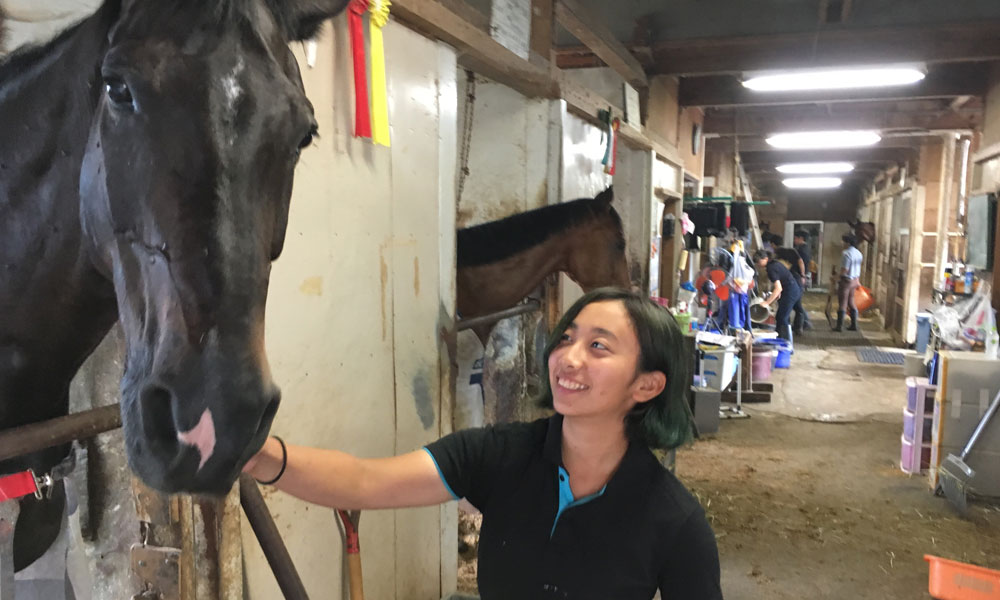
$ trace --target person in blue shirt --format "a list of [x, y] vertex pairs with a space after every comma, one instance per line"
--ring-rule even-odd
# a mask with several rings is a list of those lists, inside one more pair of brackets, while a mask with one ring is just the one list
[[850, 310], [851, 323], [846, 330], [857, 331], [858, 327], [858, 310], [855, 303], [855, 291], [859, 286], [863, 255], [857, 247], [859, 242], [853, 234], [849, 233], [841, 237], [845, 247], [842, 255], [840, 275], [838, 283], [838, 289], [839, 303], [837, 325], [832, 330], [836, 332], [842, 332], [846, 311]]
[[647, 298], [616, 288], [599, 288], [584, 295], [571, 307], [556, 326], [543, 353], [543, 390], [538, 404], [554, 411], [553, 416], [530, 423], [512, 423], [455, 432], [412, 452], [389, 458], [358, 458], [342, 452], [288, 445], [272, 436], [243, 469], [252, 476], [308, 502], [345, 509], [397, 508], [438, 504], [463, 497], [483, 513], [478, 566], [479, 593], [483, 600], [535, 599], [584, 600], [651, 600], [658, 590], [665, 600], [722, 600], [719, 559], [715, 536], [697, 499], [658, 461], [651, 448], [675, 448], [690, 437], [691, 427], [686, 397], [692, 381], [683, 335], [669, 312]]

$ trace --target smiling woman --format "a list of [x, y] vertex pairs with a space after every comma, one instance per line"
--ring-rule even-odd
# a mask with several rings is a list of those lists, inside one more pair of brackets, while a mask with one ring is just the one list
[[691, 428], [684, 395], [691, 379], [683, 357], [682, 334], [667, 311], [649, 300], [620, 289], [602, 288], [586, 293], [564, 314], [545, 351], [548, 385], [541, 402], [557, 411], [551, 418], [456, 432], [409, 454], [383, 459], [361, 459], [339, 452], [292, 446], [270, 439], [246, 467], [252, 475], [302, 499], [332, 507], [362, 509], [432, 505], [463, 497], [484, 514], [479, 550], [479, 592], [484, 600], [514, 598], [651, 599], [659, 589], [665, 597], [699, 600], [721, 599], [719, 561], [714, 535], [697, 500], [656, 459], [650, 448], [674, 448], [687, 438]]

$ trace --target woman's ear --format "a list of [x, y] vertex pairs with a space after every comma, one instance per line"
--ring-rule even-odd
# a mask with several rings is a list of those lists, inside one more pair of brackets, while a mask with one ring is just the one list
[[651, 371], [653, 372], [641, 373], [633, 384], [633, 399], [638, 403], [646, 402], [658, 396], [665, 388], [667, 381], [666, 375], [660, 371]]

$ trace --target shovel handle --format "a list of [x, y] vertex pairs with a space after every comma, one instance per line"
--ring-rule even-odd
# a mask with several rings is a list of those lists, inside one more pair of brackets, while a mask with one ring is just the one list
[[971, 450], [985, 428], [1000, 406], [1000, 391], [998, 391], [986, 413], [980, 421], [972, 435], [963, 450], [960, 457], [963, 461]]

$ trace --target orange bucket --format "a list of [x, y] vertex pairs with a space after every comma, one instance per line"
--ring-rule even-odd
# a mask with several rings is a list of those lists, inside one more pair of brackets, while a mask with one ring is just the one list
[[874, 305], [874, 299], [872, 293], [868, 288], [859, 285], [854, 293], [855, 304], [860, 314], [863, 313], [869, 309]]
[[924, 558], [929, 564], [929, 591], [932, 597], [938, 600], [1000, 600], [1000, 571], [993, 570], [946, 559], [926, 554]]

